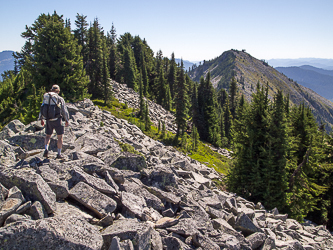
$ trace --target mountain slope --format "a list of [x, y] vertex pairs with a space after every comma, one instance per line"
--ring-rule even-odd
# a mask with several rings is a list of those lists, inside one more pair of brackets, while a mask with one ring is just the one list
[[4, 71], [9, 70], [13, 70], [14, 66], [14, 56], [13, 58], [12, 53], [15, 51], [3, 51], [1, 52], [0, 53], [0, 76]]
[[313, 90], [322, 96], [330, 100], [333, 100], [333, 71], [325, 70], [317, 68], [310, 66], [303, 66], [299, 67], [278, 67], [275, 69], [296, 81], [302, 85], [309, 88]]
[[282, 90], [285, 95], [289, 95], [291, 104], [300, 104], [303, 102], [311, 108], [318, 122], [322, 120], [327, 123], [330, 128], [333, 124], [333, 103], [318, 94], [312, 90], [295, 82], [269, 65], [265, 62], [257, 59], [245, 52], [234, 50], [224, 52], [221, 56], [209, 61], [205, 61], [204, 64], [189, 72], [189, 76], [195, 81], [199, 81], [200, 77], [205, 75], [210, 71], [213, 85], [218, 90], [222, 88], [228, 88], [232, 77], [235, 76], [238, 82], [238, 86], [239, 92], [244, 94], [247, 100], [251, 100], [251, 96], [258, 81], [262, 85], [268, 83], [269, 98], [273, 98], [274, 94], [276, 94], [278, 90]]

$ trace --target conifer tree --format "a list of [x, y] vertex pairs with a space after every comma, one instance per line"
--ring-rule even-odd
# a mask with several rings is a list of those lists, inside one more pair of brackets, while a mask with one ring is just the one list
[[168, 83], [170, 87], [171, 97], [172, 101], [174, 99], [175, 95], [174, 90], [175, 92], [176, 80], [176, 68], [175, 57], [174, 53], [172, 53], [171, 58], [169, 70], [167, 78]]
[[231, 139], [231, 133], [232, 121], [233, 117], [230, 109], [228, 108], [230, 107], [229, 103], [229, 99], [227, 97], [224, 107], [224, 115], [223, 119], [224, 123], [223, 129], [224, 127], [224, 135], [228, 140], [229, 142]]
[[200, 140], [198, 131], [196, 127], [194, 126], [196, 125], [193, 125], [192, 132], [192, 149], [195, 153], [196, 152], [198, 151], [199, 141]]
[[99, 23], [98, 18], [95, 18], [93, 23], [88, 31], [88, 51], [89, 49], [88, 56], [87, 73], [90, 78], [89, 89], [89, 93], [91, 93], [93, 98], [101, 98], [103, 90], [102, 85], [103, 57], [103, 49], [102, 47], [104, 35]]
[[138, 86], [137, 83], [137, 70], [134, 57], [133, 54], [133, 52], [130, 47], [126, 47], [124, 48], [123, 49], [124, 52], [123, 57], [123, 66], [122, 75], [124, 83], [126, 83], [128, 87], [134, 89], [134, 91], [137, 91]]
[[233, 118], [235, 117], [236, 103], [237, 86], [237, 82], [235, 78], [236, 77], [232, 77], [232, 78], [229, 88], [230, 100], [229, 104], [230, 102], [230, 108], [231, 114]]
[[102, 58], [103, 62], [102, 67], [102, 78], [101, 83], [103, 87], [103, 92], [104, 104], [107, 104], [108, 101], [111, 100], [112, 96], [112, 94], [110, 82], [110, 78], [108, 66], [108, 50], [106, 42], [106, 38], [103, 38], [102, 45]]
[[77, 12], [75, 23], [76, 28], [74, 31], [74, 37], [77, 39], [78, 43], [81, 47], [81, 55], [83, 59], [84, 68], [86, 67], [88, 59], [88, 51], [87, 47], [88, 35], [88, 31], [87, 27], [89, 26], [86, 20], [87, 16], [81, 15], [83, 14], [79, 15]]
[[145, 106], [145, 129], [146, 131], [150, 131], [151, 129], [151, 123], [149, 115], [149, 112], [148, 101], [146, 101]]
[[142, 53], [141, 56], [141, 70], [142, 74], [143, 88], [143, 92], [144, 96], [148, 97], [149, 87], [149, 81], [147, 73], [146, 63], [144, 59], [144, 53]]
[[200, 138], [209, 142], [217, 146], [220, 144], [220, 137], [219, 124], [217, 112], [217, 104], [215, 91], [212, 84], [210, 80], [210, 71], [207, 75], [205, 81], [203, 77], [200, 79], [200, 84], [198, 90], [198, 100], [199, 112], [198, 119], [194, 121], [200, 135]]
[[[33, 26], [33, 30], [27, 27], [27, 32], [34, 32], [36, 33], [32, 36], [34, 41], [32, 46], [30, 47], [33, 57], [27, 58], [26, 59], [25, 67], [31, 74], [37, 90], [44, 86], [46, 89], [50, 89], [53, 84], [58, 84], [62, 91], [62, 95], [68, 100], [74, 101], [88, 96], [86, 90], [88, 80], [83, 69], [83, 63], [79, 47], [70, 31], [65, 27], [63, 19], [55, 13], [52, 15], [41, 15], [36, 21], [37, 26], [41, 26], [40, 29], [35, 30], [35, 26]], [[33, 41], [28, 41], [29, 47]]]
[[175, 117], [176, 115], [175, 121], [177, 125], [177, 132], [176, 137], [182, 136], [185, 132], [187, 123], [188, 111], [188, 93], [187, 84], [185, 80], [185, 74], [183, 66], [183, 60], [181, 60], [181, 66], [177, 81], [176, 90], [175, 103], [176, 113]]
[[143, 90], [142, 75], [140, 71], [139, 78], [139, 95], [140, 105], [139, 116], [142, 120], [144, 118], [145, 104]]

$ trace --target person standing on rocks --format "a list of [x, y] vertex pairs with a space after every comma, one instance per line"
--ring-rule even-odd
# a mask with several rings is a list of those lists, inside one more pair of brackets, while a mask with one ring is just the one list
[[[69, 114], [63, 98], [59, 96], [60, 91], [60, 87], [57, 85], [53, 85], [50, 91], [44, 94], [43, 102], [41, 107], [41, 111], [39, 114], [39, 120], [41, 120], [41, 124], [43, 127], [45, 123], [45, 131], [46, 135], [45, 140], [45, 149], [43, 157], [48, 157], [50, 139], [54, 129], [57, 134], [57, 158], [62, 159], [63, 157], [61, 153], [63, 142], [64, 126], [62, 123], [62, 117], [65, 121], [65, 126], [68, 127], [69, 125]], [[45, 118], [46, 124], [44, 121]]]

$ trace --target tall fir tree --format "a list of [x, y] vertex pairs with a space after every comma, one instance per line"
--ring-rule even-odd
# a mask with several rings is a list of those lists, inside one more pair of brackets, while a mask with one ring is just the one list
[[[81, 99], [88, 96], [86, 89], [88, 80], [83, 69], [83, 62], [80, 53], [80, 48], [70, 31], [65, 26], [62, 18], [55, 13], [47, 16], [42, 15], [37, 19], [35, 23], [43, 23], [42, 27], [35, 32], [33, 45], [31, 48], [33, 55], [25, 64], [26, 69], [31, 73], [32, 79], [37, 90], [43, 87], [48, 90], [54, 84], [58, 84], [62, 91], [62, 95], [68, 100], [73, 101]], [[31, 32], [31, 29], [27, 27], [27, 32]], [[32, 41], [28, 41], [29, 45]]]
[[87, 28], [89, 25], [87, 21], [86, 20], [87, 16], [84, 16], [82, 13], [81, 15], [77, 13], [75, 23], [76, 28], [74, 31], [74, 37], [77, 39], [78, 43], [81, 47], [81, 55], [83, 59], [84, 68], [86, 67], [88, 59], [88, 50], [87, 46], [88, 38], [88, 28]]
[[176, 90], [175, 103], [176, 112], [175, 116], [175, 120], [177, 127], [177, 132], [176, 137], [182, 136], [185, 132], [187, 124], [188, 112], [188, 94], [187, 83], [185, 80], [185, 75], [183, 63], [183, 60], [181, 60], [181, 64], [180, 69], [178, 76], [177, 83], [175, 90]]

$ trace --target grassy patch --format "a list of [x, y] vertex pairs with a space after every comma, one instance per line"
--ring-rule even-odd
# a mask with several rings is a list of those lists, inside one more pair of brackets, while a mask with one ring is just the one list
[[[127, 107], [127, 105], [119, 102], [116, 98], [105, 105], [103, 100], [93, 100], [93, 103], [99, 107], [100, 109], [110, 111], [116, 118], [124, 119], [137, 126], [142, 130], [144, 134], [155, 140], [162, 142], [165, 146], [173, 146], [178, 150], [189, 156], [189, 157], [215, 169], [218, 173], [226, 174], [230, 164], [231, 160], [210, 149], [208, 145], [202, 142], [199, 143], [198, 149], [196, 152], [192, 151], [192, 138], [188, 137], [188, 142], [186, 148], [181, 146], [181, 139], [175, 140], [175, 134], [168, 131], [165, 132], [164, 136], [162, 135], [162, 131], [158, 131], [158, 128], [154, 126], [150, 126], [150, 130], [145, 130], [144, 123], [140, 119], [136, 117], [138, 110]], [[127, 152], [142, 155], [142, 154], [135, 150], [131, 145], [117, 141], [122, 149]]]

